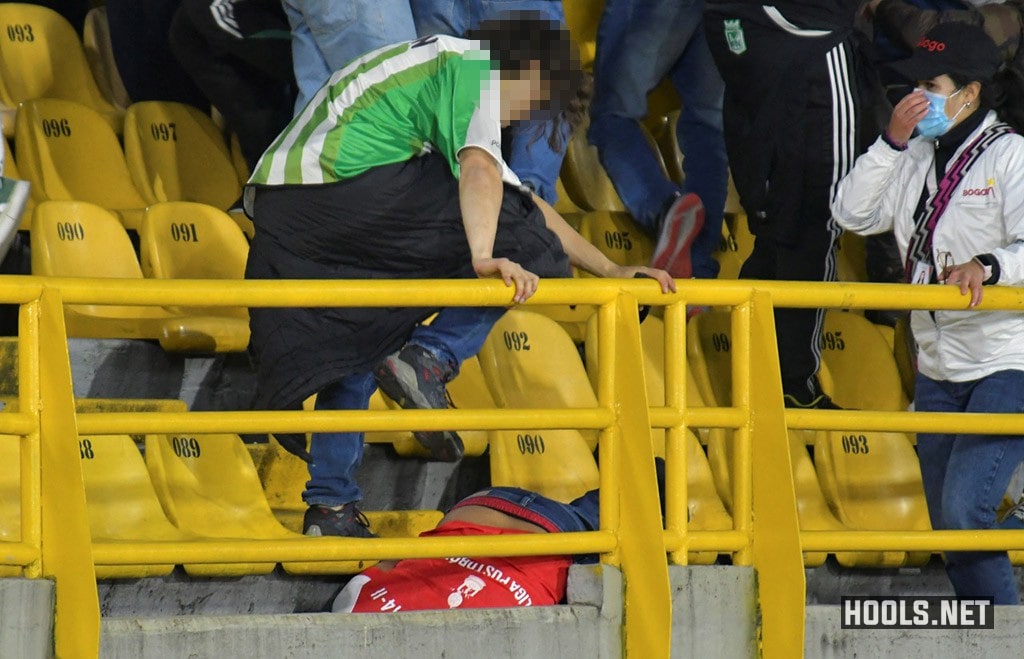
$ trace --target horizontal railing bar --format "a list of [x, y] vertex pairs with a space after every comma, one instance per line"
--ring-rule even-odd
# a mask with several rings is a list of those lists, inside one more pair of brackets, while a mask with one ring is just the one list
[[20, 542], [0, 542], [0, 565], [5, 566], [13, 566], [24, 567], [40, 559], [40, 551], [38, 547], [34, 547], [26, 543]]
[[738, 428], [746, 423], [747, 418], [743, 410], [736, 408], [724, 408], [712, 407], [690, 408], [684, 411], [668, 407], [653, 407], [649, 409], [651, 427], [656, 428], [670, 428], [679, 426], [685, 423], [688, 427], [697, 428]]
[[748, 547], [748, 539], [742, 532], [734, 530], [712, 531], [689, 531], [685, 536], [679, 531], [665, 530], [663, 535], [666, 551], [716, 551], [720, 553], [730, 553], [740, 551]]
[[367, 432], [429, 430], [576, 429], [604, 429], [614, 422], [613, 412], [599, 408], [582, 409], [479, 410], [461, 409], [453, 410], [315, 411], [191, 412], [81, 413], [77, 415], [79, 435], [167, 433], [207, 434], [212, 433], [274, 433], [363, 431]]
[[910, 412], [831, 410], [799, 410], [787, 409], [785, 413], [787, 426], [792, 429], [829, 430], [849, 432], [859, 431], [957, 433], [996, 435], [1001, 434], [1024, 434], [1024, 414], [997, 414], [930, 412]]
[[97, 541], [93, 543], [93, 557], [97, 565], [194, 564], [269, 562], [314, 562], [360, 560], [398, 560], [408, 558], [422, 558], [559, 555], [605, 553], [616, 549], [617, 543], [614, 533], [606, 531], [588, 532], [520, 534], [509, 536], [461, 536], [456, 543], [450, 538], [382, 538], [374, 539], [297, 537], [278, 540], [252, 540], [216, 539], [175, 542], [111, 542]]
[[[481, 306], [510, 304], [512, 292], [500, 282], [483, 280], [254, 280], [235, 282], [220, 280], [134, 280], [4, 276], [0, 278], [0, 288], [13, 303], [27, 302], [37, 298], [43, 286], [59, 287], [65, 303], [122, 305], [195, 306], [197, 299], [210, 306]], [[528, 305], [604, 304], [612, 301], [621, 289], [635, 295], [640, 303], [662, 306], [682, 302], [699, 305], [734, 306], [748, 300], [754, 288], [771, 294], [774, 306], [798, 308], [897, 309], [934, 309], [967, 310], [967, 299], [952, 287], [887, 284], [765, 281], [749, 280], [679, 280], [677, 294], [663, 295], [652, 280], [545, 279]], [[1011, 309], [1024, 311], [1024, 290], [1012, 287], [991, 287], [977, 310]]]
[[803, 551], [943, 551], [960, 550], [983, 551], [1002, 551], [1008, 548], [1024, 550], [1024, 530], [952, 530], [930, 531], [800, 531], [801, 543]]
[[24, 436], [38, 431], [38, 422], [35, 416], [28, 413], [20, 412], [0, 413], [0, 435], [17, 435]]

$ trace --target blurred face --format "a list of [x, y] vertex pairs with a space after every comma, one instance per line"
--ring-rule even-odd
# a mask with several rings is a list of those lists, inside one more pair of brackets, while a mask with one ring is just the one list
[[500, 93], [501, 101], [501, 124], [506, 126], [513, 122], [523, 121], [529, 119], [531, 114], [539, 110], [550, 98], [550, 90], [548, 82], [541, 73], [538, 62], [533, 62], [530, 68], [511, 74], [502, 73]]

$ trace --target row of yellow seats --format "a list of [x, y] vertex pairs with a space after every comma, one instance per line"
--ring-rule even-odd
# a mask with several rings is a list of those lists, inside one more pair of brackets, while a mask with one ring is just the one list
[[[5, 135], [11, 136], [19, 104], [33, 99], [49, 97], [75, 101], [94, 109], [113, 130], [120, 131], [123, 113], [104, 97], [97, 85], [87, 60], [83, 45], [73, 27], [59, 14], [42, 6], [19, 3], [0, 3], [0, 32], [5, 38], [0, 39], [0, 117]], [[88, 35], [96, 35], [96, 23], [91, 20]]]
[[[251, 455], [237, 435], [181, 435], [145, 435], [143, 457], [132, 437], [125, 435], [79, 437], [79, 446], [91, 536], [94, 543], [144, 542], [193, 542], [211, 539], [298, 539], [302, 537], [296, 528], [287, 528], [272, 512]], [[0, 435], [0, 542], [17, 541], [21, 538], [19, 437]], [[412, 537], [436, 524], [442, 515], [436, 511], [368, 512], [371, 528], [386, 537]], [[270, 573], [276, 563], [226, 564], [184, 564], [185, 571], [194, 576], [229, 576]], [[176, 566], [172, 564], [146, 564], [138, 565], [97, 565], [98, 578], [128, 578], [166, 575]], [[288, 573], [353, 573], [367, 566], [361, 561], [327, 563], [282, 563]], [[161, 411], [186, 411], [181, 401], [159, 401]]]
[[[145, 276], [164, 279], [243, 279], [249, 243], [227, 213], [205, 205], [183, 202], [155, 204], [145, 210], [140, 221], [141, 266], [125, 229], [113, 214], [97, 206], [83, 202], [46, 201], [35, 207], [32, 222], [31, 258], [33, 274], [44, 276], [141, 279]], [[211, 307], [187, 307], [161, 308], [126, 306], [66, 305], [65, 315], [69, 336], [100, 338], [129, 338], [158, 339], [165, 349], [173, 351], [245, 351], [249, 336], [247, 310], [239, 308]]]
[[[90, 202], [116, 213], [126, 228], [137, 230], [144, 210], [148, 205], [169, 201], [192, 201], [226, 210], [240, 197], [243, 174], [236, 169], [227, 145], [211, 119], [192, 107], [175, 103], [147, 102], [131, 105], [126, 114], [123, 152], [115, 133], [94, 110], [75, 102], [56, 99], [38, 99], [23, 103], [16, 121], [16, 155], [19, 175], [32, 183], [32, 198], [37, 203], [49, 200]], [[251, 227], [247, 219], [239, 226]]]

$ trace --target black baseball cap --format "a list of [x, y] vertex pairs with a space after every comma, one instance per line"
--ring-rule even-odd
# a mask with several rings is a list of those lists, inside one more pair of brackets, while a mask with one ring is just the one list
[[892, 64], [890, 68], [899, 75], [911, 81], [928, 80], [943, 74], [954, 75], [983, 83], [990, 82], [1002, 64], [1002, 56], [992, 39], [980, 27], [961, 23], [946, 23], [936, 26], [920, 39], [914, 48], [910, 58]]

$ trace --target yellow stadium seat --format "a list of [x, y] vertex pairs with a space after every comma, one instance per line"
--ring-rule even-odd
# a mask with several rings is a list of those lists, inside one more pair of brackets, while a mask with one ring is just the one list
[[133, 182], [147, 203], [174, 201], [187, 201], [203, 203], [223, 210], [230, 208], [240, 195], [241, 190], [228, 148], [217, 128], [209, 117], [193, 107], [178, 103], [151, 101], [132, 104], [125, 116], [124, 151]]
[[[223, 211], [201, 204], [185, 202], [170, 202], [153, 205], [146, 210], [140, 231], [142, 270], [146, 276], [163, 279], [212, 279], [243, 280], [248, 250], [248, 243], [236, 224]], [[190, 307], [168, 309], [173, 313], [201, 321], [214, 340], [218, 351], [245, 351], [249, 340], [248, 311], [243, 307]]]
[[65, 99], [86, 105], [98, 112], [112, 129], [118, 130], [121, 120], [120, 113], [104, 99], [93, 78], [81, 43], [72, 26], [56, 12], [41, 6], [17, 3], [0, 3], [0, 29], [6, 38], [0, 40], [0, 105], [6, 106], [4, 125], [21, 102], [42, 98]]
[[95, 398], [77, 398], [75, 401], [76, 413], [80, 414], [114, 412], [188, 412], [188, 407], [185, 402], [179, 399], [117, 399]]
[[23, 103], [17, 117], [16, 128], [19, 165], [22, 174], [33, 183], [33, 195], [37, 202], [48, 200], [70, 200], [90, 202], [116, 213], [126, 228], [137, 229], [146, 203], [134, 186], [116, 135], [94, 110], [71, 101], [51, 99], [39, 99]]
[[597, 307], [592, 305], [537, 305], [529, 307], [531, 311], [547, 317], [557, 322], [575, 343], [582, 343], [585, 337], [588, 323], [597, 311]]
[[[11, 149], [5, 137], [3, 141], [4, 156], [3, 175], [8, 178], [19, 179], [23, 178], [15, 161]], [[27, 201], [19, 229], [26, 231], [30, 230], [31, 220], [35, 205], [34, 200], [30, 197]]]
[[0, 435], [0, 542], [19, 542], [21, 538], [21, 504], [20, 447], [21, 437], [12, 435]]
[[599, 160], [597, 149], [587, 141], [586, 133], [587, 125], [581, 125], [569, 141], [561, 172], [561, 179], [571, 199], [576, 205], [585, 210], [606, 210], [623, 211], [626, 210]]
[[[282, 539], [299, 537], [283, 527], [275, 518], [267, 502], [255, 468], [244, 445], [238, 435], [147, 435], [145, 442], [146, 464], [158, 498], [168, 519], [181, 530], [207, 537], [263, 539]], [[265, 574], [274, 570], [275, 563], [232, 565], [231, 574]]]
[[851, 232], [844, 232], [837, 243], [837, 280], [845, 282], [867, 282], [868, 278], [866, 266], [866, 246], [864, 238]]
[[906, 396], [910, 401], [914, 398], [916, 374], [916, 350], [910, 328], [909, 315], [897, 320], [894, 331], [893, 353], [899, 370], [901, 382]]
[[[94, 542], [141, 541], [181, 541], [197, 539], [194, 535], [181, 531], [167, 520], [149, 478], [144, 461], [134, 441], [127, 435], [106, 436], [84, 437], [79, 439], [83, 475], [91, 533]], [[170, 564], [159, 565], [97, 566], [97, 576], [101, 578], [156, 576], [169, 573], [175, 567]]]
[[[493, 328], [479, 356], [484, 377], [497, 405], [502, 408], [583, 408], [596, 406], [596, 400], [577, 350], [568, 335], [553, 321], [543, 316], [525, 311], [513, 310], [506, 313]], [[490, 433], [490, 448], [492, 484], [528, 488], [560, 501], [571, 500], [598, 486], [598, 471], [593, 455], [597, 437], [596, 431], [560, 430], [532, 430], [526, 416], [521, 428]]]
[[[840, 520], [855, 528], [875, 530], [919, 530], [928, 528], [928, 518], [918, 460], [910, 437], [902, 433], [851, 430], [819, 433], [814, 444], [818, 474], [826, 495]], [[903, 411], [909, 405], [892, 352], [884, 338], [872, 324], [860, 315], [831, 310], [826, 313], [822, 340], [823, 386], [838, 404], [849, 408], [888, 411]], [[911, 553], [906, 560], [915, 564], [928, 561], [929, 553]]]
[[[20, 436], [0, 435], [0, 553], [5, 542], [21, 542], [21, 491]], [[12, 566], [0, 566], [0, 578], [21, 576], [22, 572], [20, 567]]]
[[557, 198], [553, 208], [557, 211], [569, 222], [569, 215], [577, 215], [585, 212], [581, 208], [574, 203], [572, 199], [565, 190], [564, 185], [560, 177], [556, 181], [556, 190]]
[[580, 50], [581, 66], [587, 70], [592, 70], [596, 49], [597, 29], [603, 9], [604, 2], [593, 1], [583, 2], [570, 1], [564, 3], [565, 23], [570, 34]]
[[[33, 219], [32, 262], [33, 274], [60, 277], [88, 277], [142, 279], [142, 273], [125, 230], [113, 215], [99, 207], [83, 202], [45, 202], [36, 207]], [[96, 338], [157, 338], [165, 349], [171, 351], [211, 352], [231, 345], [225, 337], [225, 319], [205, 316], [185, 317], [172, 314], [163, 309], [137, 306], [65, 305], [65, 317], [69, 336]]]
[[712, 255], [718, 262], [720, 267], [718, 279], [737, 279], [742, 265], [742, 261], [739, 256], [738, 251], [738, 244], [735, 238], [732, 234], [727, 223], [723, 221], [722, 228], [722, 235], [718, 247]]
[[[815, 463], [823, 491], [838, 519], [851, 528], [888, 531], [929, 530], [930, 526], [917, 456], [908, 437], [903, 433], [851, 432], [818, 432], [815, 443]], [[917, 552], [904, 555], [900, 552], [886, 552], [885, 565], [924, 564], [930, 557], [930, 552]]]
[[249, 167], [242, 153], [239, 139], [237, 135], [232, 132], [229, 143], [231, 158], [240, 186], [244, 186], [250, 177], [250, 172]]
[[860, 315], [836, 310], [828, 310], [825, 315], [823, 334], [820, 341], [822, 359], [827, 365], [832, 382], [827, 391], [839, 405], [848, 408], [875, 410], [902, 411], [907, 409], [909, 401], [904, 393], [899, 371], [890, 347], [875, 325]]
[[[670, 178], [674, 181], [681, 184], [685, 177], [683, 170], [683, 155], [679, 147], [677, 136], [677, 129], [680, 111], [674, 110], [663, 117], [658, 117], [658, 123], [662, 129], [653, 134], [654, 135]], [[648, 126], [652, 123], [648, 120]]]
[[730, 235], [735, 242], [737, 256], [741, 264], [750, 256], [754, 246], [755, 238], [751, 232], [746, 214], [741, 211], [734, 213], [727, 213], [724, 218], [724, 224], [728, 227]]
[[[708, 461], [699, 441], [696, 428], [686, 434], [687, 450], [687, 511], [690, 530], [727, 530], [733, 527], [732, 519], [726, 510], [717, 492]], [[662, 319], [649, 315], [640, 326], [644, 360], [643, 364], [648, 401], [653, 408], [665, 405], [664, 359], [664, 325]], [[590, 322], [586, 345], [587, 369], [591, 382], [595, 386], [598, 371], [597, 358], [597, 322]], [[665, 457], [666, 432], [662, 429], [652, 429], [652, 440], [656, 457]], [[713, 552], [690, 552], [687, 559], [690, 564], [713, 564], [719, 555]], [[688, 383], [688, 405], [701, 406], [692, 383]]]
[[[732, 400], [731, 343], [730, 315], [726, 312], [709, 312], [693, 317], [688, 326], [687, 352], [694, 375], [694, 384], [705, 401], [712, 401], [717, 405], [730, 405]], [[801, 529], [807, 530], [842, 530], [848, 527], [847, 520], [833, 513], [827, 502], [831, 501], [824, 481], [816, 473], [806, 448], [806, 437], [803, 431], [789, 430], [790, 454]], [[732, 433], [712, 434], [708, 443], [709, 462], [720, 494], [727, 507], [732, 507]], [[883, 554], [879, 552], [840, 552], [836, 557], [843, 565], [897, 565], [903, 560], [904, 554]], [[820, 565], [827, 556], [823, 553], [805, 553], [805, 563], [809, 566]]]
[[585, 214], [582, 219], [580, 229], [581, 235], [597, 248], [615, 264], [631, 266], [646, 266], [650, 263], [654, 248], [654, 242], [635, 221], [626, 212], [604, 211], [593, 211]]
[[[83, 202], [51, 202], [42, 202], [36, 209], [32, 226], [31, 257], [33, 274], [62, 277], [109, 277], [142, 279], [142, 273], [127, 234], [117, 218], [102, 208]], [[65, 311], [69, 336], [136, 338], [160, 338], [164, 331], [164, 323], [174, 318], [164, 310], [145, 307], [78, 305], [67, 305]]]
[[86, 16], [83, 34], [83, 42], [85, 54], [98, 87], [105, 99], [122, 112], [131, 102], [120, 75], [114, 58], [106, 6], [97, 6], [90, 10]]
[[[493, 398], [488, 390], [478, 358], [472, 357], [463, 362], [457, 377], [447, 384], [447, 390], [454, 407], [458, 409], [495, 409], [495, 404]], [[464, 446], [464, 456], [481, 456], [488, 447], [488, 431], [472, 430], [458, 432]], [[425, 458], [429, 457], [429, 452], [409, 433], [401, 433], [402, 437], [393, 443], [399, 455]], [[375, 399], [384, 398], [378, 391], [371, 400], [371, 409]], [[395, 409], [395, 405], [389, 401], [388, 407]]]

